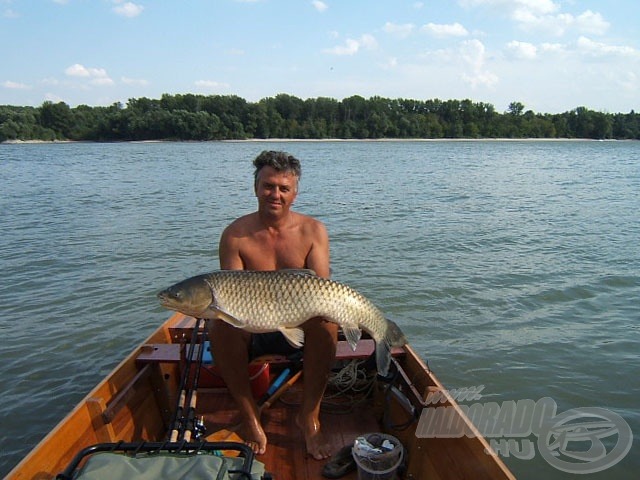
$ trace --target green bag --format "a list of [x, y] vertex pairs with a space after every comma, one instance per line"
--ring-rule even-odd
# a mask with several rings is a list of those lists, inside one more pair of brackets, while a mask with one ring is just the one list
[[[231, 473], [235, 470], [240, 470], [243, 465], [243, 457], [224, 457], [209, 453], [202, 453], [195, 455], [191, 455], [164, 453], [141, 454], [130, 456], [119, 453], [105, 452], [101, 452], [90, 455], [85, 464], [74, 478], [78, 480], [128, 480], [132, 479], [151, 480], [169, 479], [174, 480], [182, 479], [189, 480], [237, 480], [248, 479], [238, 473]], [[264, 465], [260, 462], [254, 460], [252, 465], [251, 480], [260, 480], [264, 472]]]

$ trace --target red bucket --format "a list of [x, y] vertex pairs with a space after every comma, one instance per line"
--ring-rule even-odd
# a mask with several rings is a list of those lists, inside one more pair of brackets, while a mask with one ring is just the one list
[[263, 362], [259, 363], [253, 363], [249, 364], [249, 368], [250, 384], [253, 396], [256, 400], [260, 398], [268, 391], [270, 380], [270, 367], [268, 362]]

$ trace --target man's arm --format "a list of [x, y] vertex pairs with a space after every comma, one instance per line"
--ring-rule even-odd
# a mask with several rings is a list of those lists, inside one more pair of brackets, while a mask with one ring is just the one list
[[220, 268], [223, 270], [244, 270], [244, 263], [240, 254], [239, 243], [237, 237], [233, 232], [233, 223], [224, 230], [221, 236], [219, 244], [219, 254]]
[[320, 221], [314, 220], [311, 226], [312, 240], [312, 246], [306, 258], [306, 268], [314, 270], [319, 277], [330, 278], [330, 262], [329, 239], [326, 227]]

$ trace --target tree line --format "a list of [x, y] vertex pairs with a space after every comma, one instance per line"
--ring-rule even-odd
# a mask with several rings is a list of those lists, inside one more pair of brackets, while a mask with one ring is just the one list
[[492, 104], [467, 100], [431, 100], [391, 99], [376, 96], [368, 99], [356, 95], [340, 100], [322, 97], [304, 100], [288, 94], [281, 94], [254, 102], [232, 95], [163, 94], [160, 99], [138, 98], [129, 100], [125, 106], [119, 102], [107, 107], [82, 105], [72, 108], [64, 102], [45, 102], [39, 107], [0, 106], [0, 141], [17, 140], [131, 141], [150, 140], [212, 140], [285, 138], [290, 139], [376, 139], [543, 138], [634, 139], [640, 139], [640, 115], [635, 113], [604, 113], [581, 107], [559, 114], [542, 114], [527, 110], [521, 102], [512, 102], [504, 113], [497, 112]]

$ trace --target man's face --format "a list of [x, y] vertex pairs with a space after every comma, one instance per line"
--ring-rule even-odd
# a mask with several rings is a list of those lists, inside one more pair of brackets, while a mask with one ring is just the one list
[[286, 213], [294, 202], [297, 195], [298, 179], [292, 172], [280, 172], [268, 166], [261, 168], [258, 174], [258, 179], [255, 187], [255, 191], [259, 206], [259, 210], [267, 213], [276, 214]]

